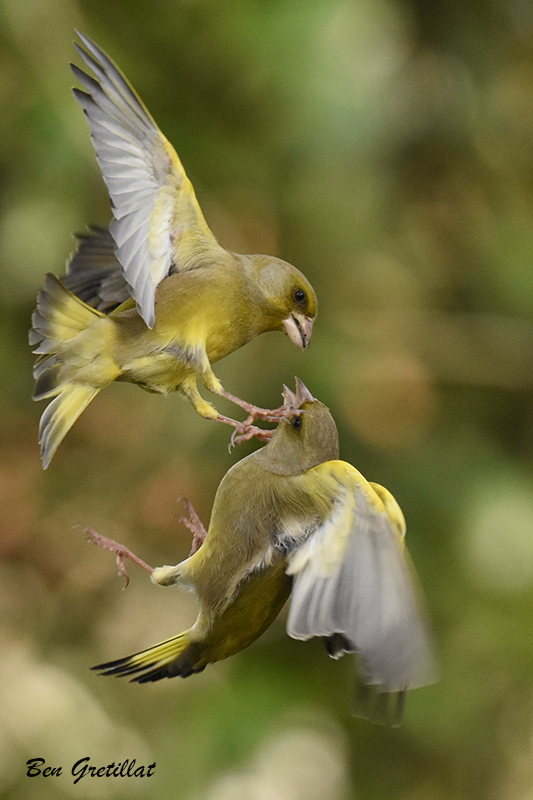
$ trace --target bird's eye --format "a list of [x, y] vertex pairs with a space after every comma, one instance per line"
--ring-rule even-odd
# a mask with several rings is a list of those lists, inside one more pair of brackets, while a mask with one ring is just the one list
[[300, 289], [296, 289], [294, 293], [294, 299], [297, 303], [301, 304], [302, 303], [306, 300], [306, 294], [304, 290]]
[[292, 421], [292, 426], [295, 430], [299, 430], [301, 428], [302, 424], [302, 420], [301, 416], [295, 416]]

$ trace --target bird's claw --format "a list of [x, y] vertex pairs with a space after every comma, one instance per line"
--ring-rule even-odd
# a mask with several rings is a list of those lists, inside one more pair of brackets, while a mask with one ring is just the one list
[[[259, 407], [247, 402], [228, 392], [221, 387], [218, 393], [222, 396], [234, 403], [244, 410], [249, 415], [244, 424], [249, 427], [258, 420], [277, 422], [282, 418], [294, 416], [296, 414], [301, 413], [299, 409], [294, 407], [290, 402], [283, 405], [275, 409], [267, 409]], [[296, 402], [296, 397], [294, 394], [294, 399]], [[224, 421], [229, 421], [227, 417]]]
[[261, 441], [269, 442], [276, 430], [267, 430], [257, 427], [254, 423], [259, 420], [279, 423], [282, 419], [299, 415], [302, 411], [289, 405], [284, 405], [276, 409], [264, 409], [254, 406], [250, 406], [248, 418], [243, 422], [236, 425], [232, 434], [230, 442], [230, 450], [234, 446], [250, 440], [255, 437]]
[[185, 516], [181, 516], [178, 521], [186, 526], [193, 534], [193, 540], [189, 557], [193, 555], [201, 546], [205, 540], [207, 532], [191, 502], [187, 498], [182, 498], [184, 503], [186, 504], [188, 517]]
[[86, 527], [84, 532], [87, 536], [89, 541], [103, 548], [115, 553], [119, 577], [124, 578], [125, 582], [124, 589], [129, 585], [129, 578], [124, 559], [127, 558], [140, 566], [151, 574], [154, 569], [137, 556], [125, 546], [99, 533], [92, 528]]
[[276, 430], [266, 430], [250, 424], [248, 420], [235, 427], [230, 440], [230, 451], [233, 446], [241, 444], [254, 438], [267, 442], [271, 439], [275, 431]]

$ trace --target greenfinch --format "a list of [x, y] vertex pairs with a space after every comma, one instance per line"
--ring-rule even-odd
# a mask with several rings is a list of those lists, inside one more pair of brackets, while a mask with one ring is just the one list
[[296, 639], [323, 638], [329, 655], [336, 659], [345, 652], [358, 654], [362, 686], [373, 689], [379, 697], [395, 692], [401, 701], [407, 689], [430, 683], [433, 673], [432, 647], [414, 573], [404, 547], [405, 522], [401, 510], [392, 495], [380, 485], [368, 482], [352, 465], [340, 460], [337, 429], [329, 410], [298, 381], [296, 395], [285, 387], [285, 403], [300, 413], [280, 421], [271, 442], [234, 465], [224, 477], [216, 493], [208, 531], [197, 535], [191, 556], [177, 565], [152, 569], [120, 545], [95, 534], [95, 542], [115, 551], [118, 558], [131, 557], [151, 572], [152, 582], [164, 586], [177, 584], [195, 591], [199, 602], [199, 615], [190, 629], [147, 650], [93, 668], [109, 675], [128, 675], [140, 683], [200, 672], [208, 664], [225, 658], [247, 647], [272, 623], [292, 591], [287, 624], [288, 635]]
[[[33, 316], [30, 343], [38, 357], [34, 370], [36, 385], [34, 398], [51, 400], [41, 418], [39, 434], [43, 464], [46, 468], [61, 441], [89, 402], [113, 380], [128, 381], [156, 393], [180, 392], [203, 417], [229, 423], [245, 438], [259, 431], [251, 425], [257, 419], [276, 419], [285, 412], [280, 408], [268, 413], [226, 392], [210, 366], [265, 331], [284, 331], [292, 342], [303, 349], [308, 346], [317, 312], [316, 294], [305, 276], [291, 264], [268, 255], [239, 255], [222, 248], [209, 229], [180, 159], [125, 76], [106, 54], [87, 37], [79, 34], [86, 49], [75, 46], [96, 79], [72, 65], [73, 72], [88, 92], [73, 90], [86, 115], [99, 165], [108, 188], [114, 216], [109, 232], [97, 229], [82, 244], [63, 283], [49, 273]], [[197, 380], [213, 394], [224, 396], [244, 409], [249, 416], [243, 424], [221, 415], [199, 394]]]

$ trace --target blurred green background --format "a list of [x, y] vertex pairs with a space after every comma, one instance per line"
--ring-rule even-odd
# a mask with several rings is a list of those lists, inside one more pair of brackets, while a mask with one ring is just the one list
[[[0, 554], [0, 789], [8, 798], [143, 797], [189, 800], [428, 800], [531, 800], [533, 793], [533, 6], [522, 0], [306, 0], [106, 0], [0, 0]], [[296, 373], [331, 408], [340, 428], [342, 457], [394, 492], [408, 519], [408, 544], [425, 590], [435, 630], [441, 681], [410, 694], [402, 729], [376, 727], [350, 716], [353, 663], [328, 659], [321, 644], [289, 641], [282, 617], [252, 648], [191, 678], [143, 686], [95, 676], [87, 667], [151, 645], [187, 627], [195, 617], [194, 599], [177, 589], [163, 592], [132, 566], [130, 587], [122, 593], [112, 556], [85, 543], [81, 526], [88, 525], [127, 544], [151, 564], [175, 563], [189, 552], [190, 533], [178, 523], [183, 495], [191, 499], [207, 523], [214, 492], [225, 471], [256, 444], [228, 453], [228, 429], [202, 420], [179, 397], [160, 398], [128, 385], [111, 386], [85, 411], [43, 474], [38, 455], [37, 425], [45, 404], [33, 404], [28, 324], [45, 271], [61, 275], [76, 232], [110, 219], [109, 204], [81, 110], [71, 95], [74, 27], [93, 37], [122, 66], [184, 162], [208, 221], [223, 245], [238, 251], [273, 253], [301, 267], [318, 291], [320, 310], [310, 351], [302, 355], [280, 334], [263, 335], [215, 367], [226, 388], [260, 405], [277, 406], [283, 381], [292, 386]], [[69, 767], [87, 755], [95, 767], [136, 757], [138, 764], [158, 763], [152, 779], [86, 778], [74, 786]], [[63, 776], [27, 778], [25, 762], [38, 756], [63, 769]]]

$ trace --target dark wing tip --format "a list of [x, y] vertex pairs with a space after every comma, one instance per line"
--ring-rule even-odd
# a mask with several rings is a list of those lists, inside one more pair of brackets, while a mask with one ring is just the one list
[[407, 689], [391, 692], [383, 691], [380, 686], [366, 684], [360, 680], [357, 685], [354, 706], [352, 712], [354, 716], [379, 724], [391, 727], [399, 727], [403, 719], [407, 695]]

